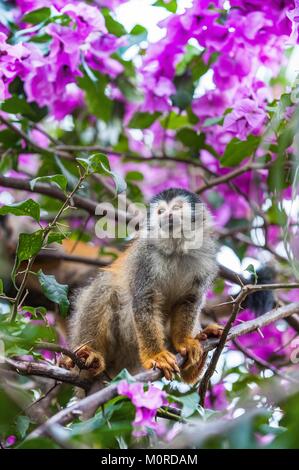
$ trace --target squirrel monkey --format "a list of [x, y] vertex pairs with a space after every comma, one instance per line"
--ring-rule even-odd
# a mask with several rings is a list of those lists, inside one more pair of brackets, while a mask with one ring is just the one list
[[[101, 270], [95, 279], [78, 294], [75, 304], [75, 309], [70, 324], [70, 345], [85, 364], [88, 374], [95, 376], [104, 371], [112, 378], [125, 367], [132, 374], [137, 373], [142, 367], [148, 369], [155, 367], [160, 368], [167, 379], [172, 379], [175, 372], [180, 372], [183, 380], [188, 383], [194, 383], [198, 380], [205, 358], [200, 340], [211, 336], [220, 336], [223, 328], [215, 324], [207, 327], [200, 334], [200, 312], [205, 300], [205, 295], [217, 272], [215, 243], [209, 213], [196, 194], [180, 189], [169, 189], [158, 194], [151, 200], [147, 215], [137, 235], [125, 252], [107, 268]], [[175, 351], [186, 357], [186, 361], [180, 371], [176, 360]], [[63, 366], [69, 368], [75, 366], [70, 359], [64, 359]]]

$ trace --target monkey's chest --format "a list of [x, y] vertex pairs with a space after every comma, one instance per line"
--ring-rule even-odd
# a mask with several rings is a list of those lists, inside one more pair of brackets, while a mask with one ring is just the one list
[[195, 289], [196, 270], [192, 263], [184, 260], [180, 262], [169, 262], [161, 266], [160, 278], [159, 281], [161, 290], [165, 304], [171, 308], [184, 297]]

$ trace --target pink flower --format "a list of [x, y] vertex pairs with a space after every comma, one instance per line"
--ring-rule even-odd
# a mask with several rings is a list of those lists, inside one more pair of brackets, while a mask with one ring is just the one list
[[17, 440], [16, 436], [15, 435], [11, 435], [7, 437], [6, 442], [6, 447], [10, 447], [14, 445], [15, 445], [15, 444]]
[[24, 58], [28, 57], [30, 53], [28, 49], [21, 43], [15, 45], [11, 45], [7, 43], [7, 35], [0, 31], [0, 102], [4, 100], [10, 96], [8, 88], [9, 85], [14, 79], [22, 69], [22, 62]]
[[223, 383], [218, 383], [213, 386], [211, 390], [209, 390], [206, 396], [206, 399], [205, 404], [207, 408], [221, 411], [227, 408], [229, 402], [226, 396], [226, 390]]
[[135, 428], [133, 433], [135, 437], [145, 436], [147, 433], [147, 428], [154, 430], [158, 436], [163, 434], [165, 432], [165, 428], [155, 421], [157, 411], [161, 406], [169, 404], [166, 398], [167, 394], [165, 392], [150, 384], [148, 384], [148, 390], [144, 392], [144, 385], [141, 383], [129, 383], [125, 380], [122, 380], [118, 385], [118, 392], [120, 395], [124, 395], [128, 397], [136, 408], [136, 413], [135, 418], [132, 424]]
[[233, 111], [226, 116], [224, 122], [223, 126], [226, 131], [231, 132], [235, 136], [242, 140], [246, 140], [247, 136], [251, 133], [256, 134], [260, 132], [263, 124], [266, 118], [266, 114], [264, 110], [254, 101], [248, 98], [244, 98], [238, 103], [236, 105]]

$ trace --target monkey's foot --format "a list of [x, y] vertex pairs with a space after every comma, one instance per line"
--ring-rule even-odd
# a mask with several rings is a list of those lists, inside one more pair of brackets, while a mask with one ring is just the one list
[[68, 357], [62, 356], [59, 360], [58, 366], [68, 370], [73, 369], [75, 365], [72, 359]]
[[172, 380], [174, 374], [181, 372], [177, 364], [175, 355], [166, 350], [165, 350], [143, 361], [143, 366], [148, 369], [155, 368], [159, 368], [163, 373], [166, 379]]
[[93, 376], [95, 376], [101, 373], [105, 369], [105, 365], [104, 360], [102, 354], [85, 345], [76, 352], [76, 354], [78, 357]]
[[[105, 365], [104, 360], [102, 354], [85, 345], [76, 351], [76, 355], [80, 360], [84, 366], [84, 368], [88, 370], [93, 377], [101, 373], [105, 369]], [[69, 370], [75, 367], [75, 363], [71, 358], [67, 357], [63, 357], [59, 362], [59, 366]]]
[[220, 338], [223, 332], [224, 327], [215, 323], [212, 323], [202, 330], [196, 337], [197, 340], [203, 341], [207, 339], [212, 337], [216, 338]]
[[184, 339], [181, 343], [175, 345], [176, 350], [183, 356], [184, 356], [188, 357], [182, 368], [184, 370], [185, 370], [199, 363], [200, 362], [203, 355], [203, 350], [202, 346], [198, 340], [190, 337]]

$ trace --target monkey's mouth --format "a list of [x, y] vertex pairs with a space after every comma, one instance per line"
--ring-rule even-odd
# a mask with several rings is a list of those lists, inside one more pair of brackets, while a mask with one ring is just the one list
[[164, 232], [164, 233], [168, 233], [171, 236], [175, 234], [181, 233], [182, 229], [182, 226], [181, 219], [167, 219], [165, 220], [160, 220], [159, 224], [160, 230]]

